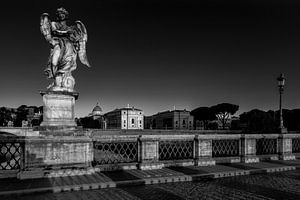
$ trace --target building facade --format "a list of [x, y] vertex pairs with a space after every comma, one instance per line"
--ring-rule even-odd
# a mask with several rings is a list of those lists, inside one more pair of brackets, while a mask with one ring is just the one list
[[188, 130], [192, 130], [193, 128], [193, 121], [194, 117], [191, 115], [189, 111], [185, 110], [174, 110], [170, 111], [167, 111], [155, 114], [156, 115], [145, 117], [145, 128], [148, 129], [171, 129]]
[[133, 107], [131, 108], [126, 108], [116, 109], [110, 112], [109, 112], [104, 115], [105, 121], [106, 121], [107, 129], [144, 129], [144, 114], [142, 110]]
[[99, 105], [98, 102], [95, 107], [94, 107], [92, 111], [88, 116], [81, 118], [77, 120], [77, 124], [78, 126], [82, 126], [83, 128], [96, 129], [106, 129], [106, 123], [104, 117], [102, 113], [102, 109]]

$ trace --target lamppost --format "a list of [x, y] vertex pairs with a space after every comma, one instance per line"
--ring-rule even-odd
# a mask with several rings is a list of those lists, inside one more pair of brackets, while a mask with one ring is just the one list
[[279, 74], [281, 75], [277, 78], [278, 83], [280, 99], [279, 100], [279, 106], [280, 118], [280, 122], [279, 129], [281, 133], [285, 133], [287, 132], [286, 127], [285, 129], [283, 123], [282, 108], [282, 96], [284, 89], [285, 82], [285, 78], [283, 74]]

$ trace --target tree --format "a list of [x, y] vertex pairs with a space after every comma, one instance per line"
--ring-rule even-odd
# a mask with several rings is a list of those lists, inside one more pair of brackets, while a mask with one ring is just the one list
[[[289, 131], [293, 131], [300, 130], [300, 109], [295, 109], [291, 110], [283, 109], [283, 117], [284, 125]], [[278, 114], [279, 116], [279, 113]]]
[[0, 126], [6, 126], [8, 121], [11, 121], [12, 120], [11, 111], [5, 107], [1, 107], [0, 110]]
[[211, 109], [208, 107], [199, 107], [191, 111], [191, 115], [195, 116], [194, 117], [194, 124], [195, 126], [197, 121], [202, 121], [204, 125], [204, 129], [208, 129], [208, 125], [209, 121], [215, 120], [216, 118], [216, 116], [212, 109]]
[[220, 122], [222, 124], [222, 128], [225, 129], [226, 125], [228, 122], [231, 115], [235, 114], [239, 108], [239, 106], [234, 104], [226, 103], [222, 103], [211, 107], [212, 110], [215, 114], [217, 118]]
[[273, 132], [277, 127], [278, 129], [277, 125], [276, 121], [277, 121], [276, 113], [275, 112], [270, 110], [271, 111], [266, 112], [258, 109], [254, 109], [248, 112], [245, 112], [240, 115], [240, 123], [246, 125], [245, 129], [248, 131], [253, 132], [259, 132], [257, 131], [264, 132]]
[[16, 120], [14, 126], [19, 127], [21, 127], [22, 126], [22, 122], [23, 120], [27, 120], [28, 110], [27, 111], [28, 106], [24, 105], [22, 105], [18, 107], [17, 110], [17, 115]]

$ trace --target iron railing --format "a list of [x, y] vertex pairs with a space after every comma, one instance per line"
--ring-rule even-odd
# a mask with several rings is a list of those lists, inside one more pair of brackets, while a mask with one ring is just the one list
[[212, 143], [212, 157], [230, 157], [239, 156], [239, 139], [222, 139], [220, 140], [213, 140]]
[[23, 144], [19, 142], [7, 142], [3, 141], [5, 142], [0, 142], [0, 170], [19, 170], [21, 167], [21, 159], [23, 155]]
[[189, 159], [193, 159], [193, 145], [194, 147], [193, 141], [160, 141], [159, 144], [159, 160], [178, 160]]
[[105, 164], [129, 163], [137, 162], [138, 156], [138, 146], [137, 141], [131, 142], [117, 142], [119, 141], [113, 142], [104, 142], [94, 141], [94, 164], [98, 165]]
[[277, 139], [275, 138], [259, 138], [261, 139], [256, 139], [256, 155], [264, 155], [273, 154], [277, 154]]
[[292, 141], [292, 153], [300, 153], [300, 138], [293, 138]]

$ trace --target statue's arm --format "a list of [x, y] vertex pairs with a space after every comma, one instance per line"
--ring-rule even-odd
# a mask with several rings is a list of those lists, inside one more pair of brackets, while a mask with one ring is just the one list
[[68, 36], [74, 31], [70, 28], [67, 30], [61, 30], [57, 29], [56, 25], [54, 24], [57, 22], [52, 22], [51, 25], [51, 27], [53, 35], [60, 36]]

